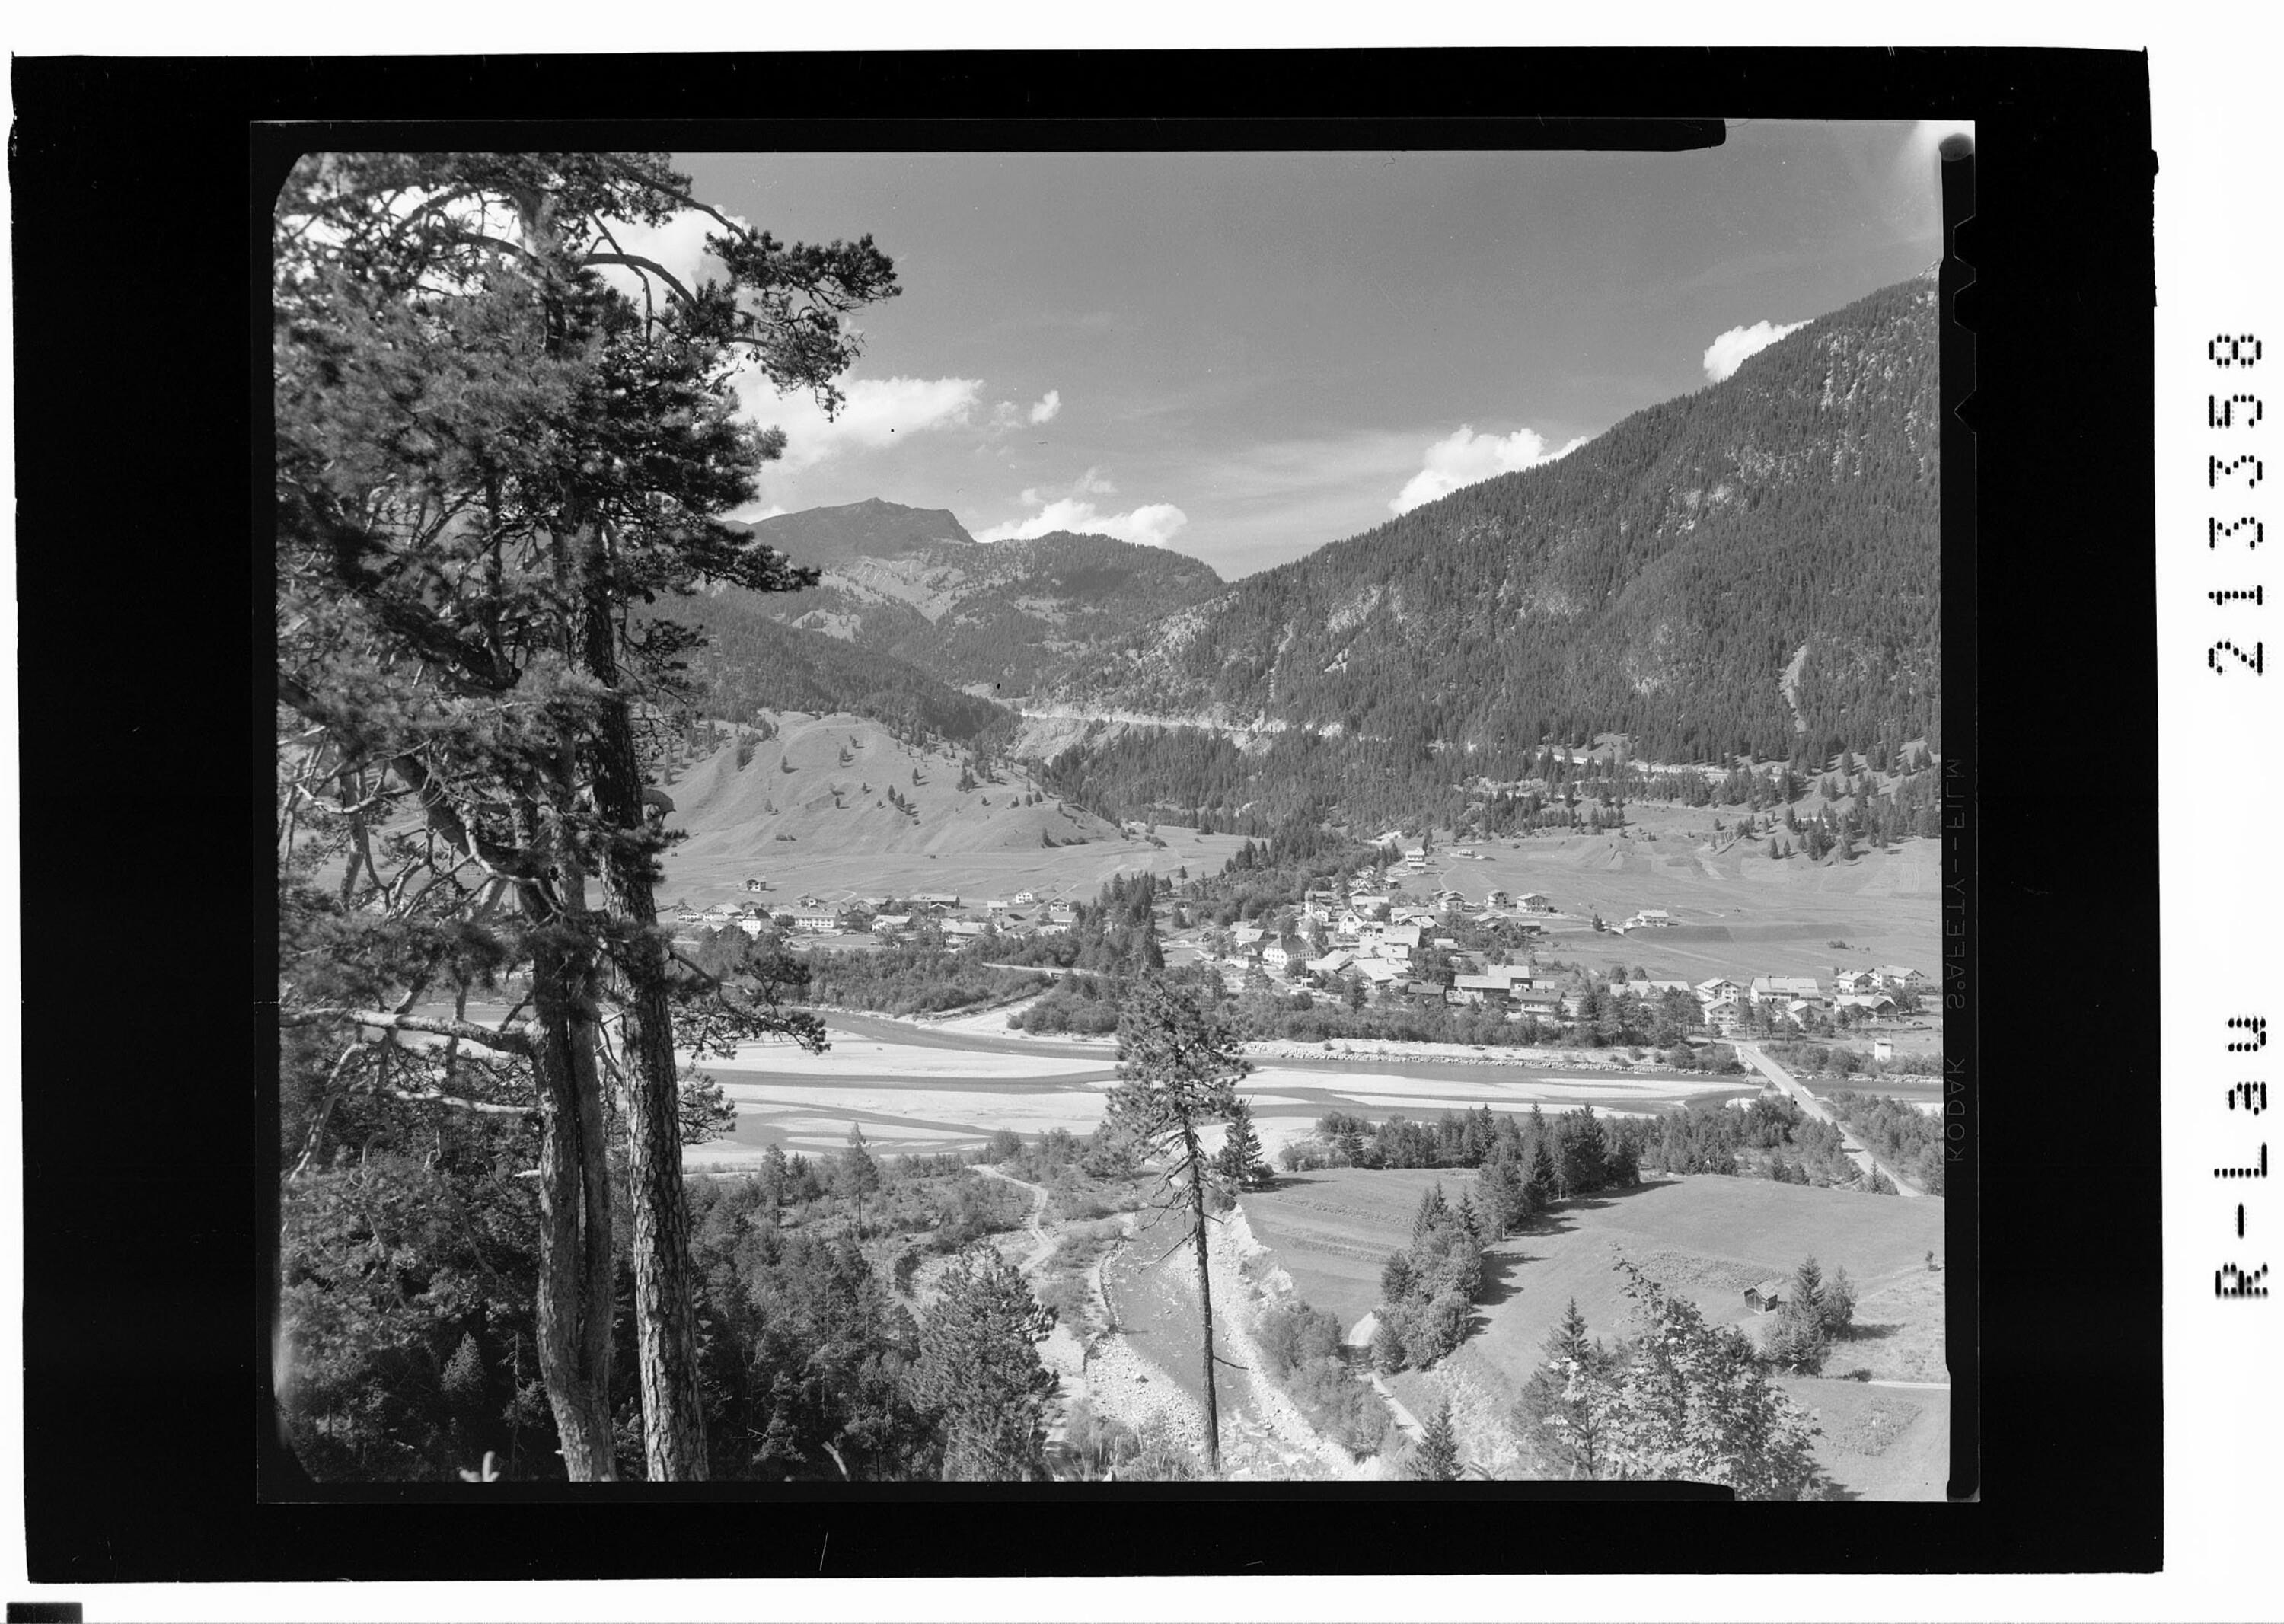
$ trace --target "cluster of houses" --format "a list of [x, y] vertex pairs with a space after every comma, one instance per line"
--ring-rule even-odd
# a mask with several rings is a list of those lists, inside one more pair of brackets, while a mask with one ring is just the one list
[[[1360, 984], [1376, 997], [1485, 1008], [1518, 1022], [1527, 1017], [1561, 1026], [1582, 1017], [1583, 995], [1540, 983], [1541, 972], [1526, 964], [1493, 964], [1439, 933], [1453, 913], [1501, 922], [1526, 950], [1559, 913], [1546, 894], [1489, 889], [1480, 904], [1448, 886], [1435, 893], [1432, 904], [1399, 904], [1369, 874], [1356, 876], [1344, 893], [1330, 887], [1308, 890], [1290, 933], [1279, 936], [1252, 924], [1168, 941], [1169, 963], [1190, 954], [1217, 969], [1233, 993], [1256, 986], [1341, 992]], [[1053, 935], [1071, 928], [1073, 909], [1026, 889], [1006, 898], [966, 900], [955, 894], [921, 893], [898, 898], [864, 897], [833, 904], [806, 895], [790, 905], [750, 902], [677, 910], [676, 918], [691, 930], [739, 926], [756, 935], [767, 921], [789, 919], [793, 932], [820, 935], [866, 933], [890, 943], [927, 925], [952, 945], [989, 935]], [[1744, 981], [1719, 976], [1700, 982], [1636, 979], [1612, 987], [1650, 1003], [1680, 993], [1694, 1000], [1705, 1027], [1723, 1036], [1734, 1035], [1756, 1009], [1804, 1023], [1812, 1011], [1836, 1018], [1852, 1009], [1873, 1019], [1895, 1014], [1897, 995], [1926, 988], [1928, 977], [1907, 966], [1852, 970], [1834, 967], [1827, 977], [1761, 975]], [[1653, 929], [1675, 923], [1667, 910], [1646, 908], [1624, 922], [1623, 930]], [[1423, 978], [1422, 956], [1439, 949], [1451, 980]]]
[[757, 935], [766, 922], [789, 920], [792, 932], [822, 935], [868, 933], [881, 942], [900, 940], [922, 925], [931, 925], [948, 941], [957, 942], [998, 932], [1029, 934], [1057, 934], [1069, 928], [1075, 916], [1070, 907], [1044, 901], [1028, 889], [1006, 899], [994, 898], [963, 906], [962, 896], [947, 893], [917, 893], [899, 898], [868, 896], [832, 904], [817, 896], [803, 895], [792, 904], [719, 903], [702, 910], [683, 907], [673, 913], [677, 922], [692, 930], [714, 930], [732, 925]]
[[[1835, 967], [1829, 977], [1756, 976], [1748, 983], [1717, 977], [1688, 988], [1697, 998], [1709, 1027], [1725, 1035], [1735, 1032], [1749, 1009], [1756, 1006], [1802, 1022], [1812, 1011], [1834, 1015], [1853, 1007], [1870, 1018], [1892, 1016], [1897, 1011], [1897, 994], [1917, 993], [1929, 984], [1925, 973], [1905, 965], [1882, 968], [1850, 971]], [[1628, 984], [1661, 987], [1684, 985], [1679, 983]]]

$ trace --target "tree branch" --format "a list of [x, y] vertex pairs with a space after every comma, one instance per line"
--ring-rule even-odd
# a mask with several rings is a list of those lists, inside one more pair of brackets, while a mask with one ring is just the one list
[[407, 1013], [338, 1006], [324, 1006], [281, 1014], [281, 1024], [290, 1026], [309, 1025], [322, 1019], [340, 1019], [361, 1026], [453, 1038], [486, 1050], [528, 1057], [532, 1051], [532, 1040], [527, 1028], [496, 1030], [476, 1023]]
[[448, 1094], [439, 1090], [418, 1091], [393, 1086], [387, 1090], [393, 1097], [410, 1103], [441, 1105], [485, 1114], [505, 1115], [528, 1119], [540, 1114], [536, 1105], [519, 1105], [481, 1101]]
[[661, 265], [645, 256], [624, 253], [589, 252], [583, 262], [590, 264], [619, 264], [649, 272], [664, 281], [683, 304], [694, 307], [697, 301], [686, 287]]

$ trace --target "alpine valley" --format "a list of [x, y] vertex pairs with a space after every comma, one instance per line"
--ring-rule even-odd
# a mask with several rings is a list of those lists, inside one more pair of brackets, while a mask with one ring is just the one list
[[1932, 272], [1866, 296], [1752, 355], [1725, 380], [1631, 415], [1562, 459], [1486, 480], [1233, 584], [1182, 553], [1082, 534], [980, 543], [949, 513], [875, 501], [772, 517], [751, 527], [757, 537], [822, 574], [811, 590], [766, 596], [731, 588], [674, 609], [714, 639], [694, 660], [708, 712], [734, 721], [760, 709], [848, 710], [1036, 761], [1057, 791], [1109, 817], [1161, 816], [1213, 827], [1277, 826], [1297, 816], [1356, 824], [1439, 816], [1543, 774], [1547, 752], [1617, 745], [1637, 763], [1783, 762], [1812, 773], [1844, 750], [1884, 761], [1939, 735], [1936, 311]]

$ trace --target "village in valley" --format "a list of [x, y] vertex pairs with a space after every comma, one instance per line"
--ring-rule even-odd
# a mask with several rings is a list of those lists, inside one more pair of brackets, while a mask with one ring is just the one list
[[[1622, 957], [1700, 922], [1671, 909], [1644, 908], [1615, 922], [1566, 913], [1548, 894], [1483, 886], [1474, 893], [1429, 879], [1429, 849], [1390, 833], [1376, 844], [1385, 865], [1353, 876], [1346, 890], [1316, 887], [1265, 925], [1196, 923], [1177, 891], [1154, 908], [1166, 964], [1201, 964], [1218, 972], [1226, 992], [1309, 993], [1348, 1000], [1479, 1009], [1551, 1035], [1576, 1031], [1584, 1013], [1585, 990], [1563, 990], [1567, 972], [1543, 965], [1558, 943], [1584, 956], [1601, 948]], [[929, 892], [832, 899], [810, 893], [780, 902], [758, 875], [742, 881], [743, 899], [672, 910], [685, 945], [697, 945], [698, 933], [734, 926], [750, 936], [782, 933], [787, 946], [827, 952], [923, 941], [947, 948], [1052, 939], [1067, 933], [1076, 916], [1069, 902], [1023, 889], [1003, 897]], [[1611, 979], [1607, 991], [1688, 1015], [1686, 1027], [1725, 1038], [1775, 1019], [1823, 1036], [1894, 1027], [1902, 1017], [1913, 1032], [1931, 978], [1914, 965], [1831, 966], [1825, 974], [1715, 974], [1701, 980], [1624, 976]], [[1894, 1059], [1897, 1037], [1886, 1032], [1870, 1039], [1874, 1059]], [[1462, 844], [1448, 853], [1451, 864], [1478, 859], [1475, 847]]]

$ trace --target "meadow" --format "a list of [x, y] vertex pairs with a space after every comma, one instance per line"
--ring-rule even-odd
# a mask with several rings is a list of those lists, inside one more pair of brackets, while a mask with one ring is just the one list
[[[1622, 1254], [1694, 1303], [1711, 1323], [1735, 1325], [1757, 1339], [1761, 1317], [1743, 1301], [1743, 1289], [1772, 1277], [1787, 1277], [1811, 1253], [1827, 1276], [1843, 1266], [1860, 1293], [1854, 1335], [1836, 1346], [1821, 1378], [1784, 1378], [1783, 1386], [1826, 1427], [1819, 1456], [1844, 1488], [1863, 1498], [1940, 1498], [1949, 1458], [1948, 1389], [1882, 1387], [1839, 1378], [1860, 1370], [1875, 1381], [1943, 1383], [1943, 1273], [1928, 1271], [1927, 1255], [1944, 1256], [1943, 1204], [1715, 1175], [1654, 1176], [1642, 1186], [1565, 1202], [1524, 1233], [1488, 1249], [1483, 1293], [1469, 1338], [1435, 1372], [1404, 1372], [1390, 1386], [1417, 1409], [1452, 1380], [1476, 1389], [1493, 1413], [1505, 1413], [1539, 1361], [1549, 1333], [1574, 1299], [1594, 1336], [1612, 1339], [1629, 1327], [1617, 1260]], [[1439, 1182], [1451, 1200], [1473, 1183], [1467, 1169], [1388, 1171], [1342, 1169], [1283, 1177], [1277, 1189], [1243, 1198], [1251, 1228], [1306, 1299], [1352, 1326], [1377, 1303], [1381, 1264], [1406, 1241], [1421, 1192]]]

